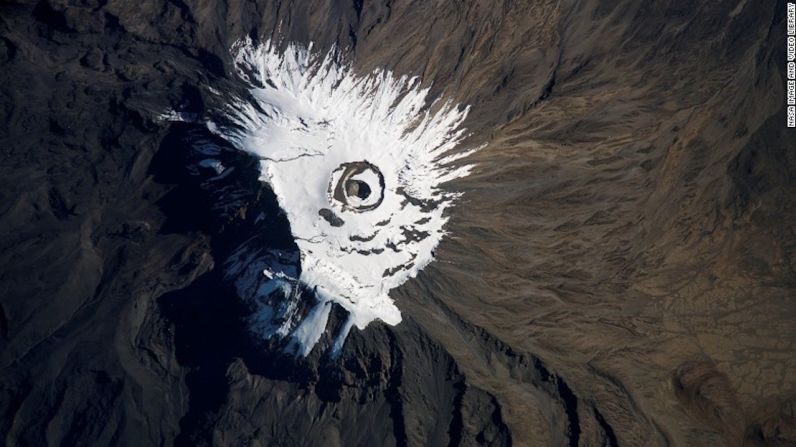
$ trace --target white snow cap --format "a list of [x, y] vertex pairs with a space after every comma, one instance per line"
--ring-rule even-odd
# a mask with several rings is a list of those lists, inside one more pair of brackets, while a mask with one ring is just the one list
[[[331, 303], [337, 303], [351, 314], [332, 347], [338, 352], [352, 324], [362, 330], [376, 318], [393, 326], [401, 321], [401, 314], [388, 294], [431, 262], [447, 221], [446, 210], [459, 195], [440, 189], [443, 183], [468, 174], [471, 166], [455, 162], [475, 151], [457, 149], [466, 132], [461, 126], [469, 109], [445, 100], [428, 101], [429, 88], [421, 88], [418, 77], [396, 76], [382, 68], [364, 76], [356, 76], [350, 66], [337, 60], [334, 49], [323, 56], [313, 52], [312, 48], [290, 43], [283, 52], [271, 40], [258, 45], [247, 39], [233, 45], [237, 74], [248, 84], [251, 98], [229, 104], [224, 116], [231, 124], [222, 126], [209, 123], [209, 127], [237, 147], [260, 158], [261, 180], [270, 184], [286, 217], [300, 252], [301, 270], [298, 281], [316, 293], [316, 305], [304, 318], [282, 332], [290, 335], [298, 353], [306, 356], [324, 332]], [[275, 274], [267, 270], [261, 273], [271, 279]]]

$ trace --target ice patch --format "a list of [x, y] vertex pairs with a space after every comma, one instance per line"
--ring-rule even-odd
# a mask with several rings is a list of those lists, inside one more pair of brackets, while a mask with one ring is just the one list
[[207, 168], [211, 168], [217, 173], [215, 174], [220, 174], [224, 172], [225, 168], [222, 163], [218, 160], [214, 159], [204, 159], [199, 162], [199, 166]]
[[184, 122], [188, 123], [195, 122], [197, 118], [197, 114], [189, 112], [183, 112], [170, 109], [163, 113], [156, 116], [155, 118], [160, 121], [179, 122]]

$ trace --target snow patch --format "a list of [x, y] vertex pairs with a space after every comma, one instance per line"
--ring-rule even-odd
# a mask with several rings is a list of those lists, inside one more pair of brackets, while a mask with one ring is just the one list
[[[342, 306], [351, 315], [337, 332], [331, 354], [337, 356], [353, 324], [361, 330], [376, 319], [395, 326], [402, 316], [388, 293], [414, 276], [433, 260], [433, 252], [445, 234], [446, 212], [460, 195], [441, 189], [443, 183], [468, 174], [472, 166], [456, 162], [477, 149], [458, 149], [465, 134], [462, 124], [470, 109], [445, 100], [429, 100], [429, 87], [422, 87], [418, 77], [396, 76], [388, 70], [377, 70], [365, 76], [356, 76], [349, 65], [337, 61], [335, 49], [324, 55], [313, 53], [312, 48], [290, 43], [282, 52], [271, 40], [259, 45], [245, 39], [233, 46], [237, 73], [249, 86], [250, 97], [229, 103], [220, 120], [208, 122], [208, 128], [240, 149], [260, 158], [261, 180], [270, 185], [287, 217], [299, 251], [300, 271], [269, 256], [251, 257], [244, 254], [230, 262], [228, 272], [239, 275], [239, 293], [263, 304], [252, 322], [265, 337], [289, 337], [288, 349], [306, 357], [326, 329], [332, 302]], [[295, 303], [298, 285], [314, 291], [315, 303], [301, 316]], [[279, 292], [285, 301], [277, 305], [263, 297]], [[221, 172], [223, 167], [208, 159], [204, 164]]]

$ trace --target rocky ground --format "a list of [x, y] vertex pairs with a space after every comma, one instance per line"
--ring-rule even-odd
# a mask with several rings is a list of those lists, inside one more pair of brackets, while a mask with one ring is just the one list
[[[103, 0], [0, 2], [0, 432], [4, 445], [624, 445], [796, 445], [796, 278], [792, 256], [796, 240], [796, 138], [784, 127], [784, 2], [581, 0], [423, 2]], [[451, 185], [465, 192], [434, 264], [392, 294], [405, 320], [395, 327], [374, 323], [363, 331], [353, 330], [338, 361], [314, 350], [305, 360], [281, 355], [249, 337], [241, 320], [246, 313], [218, 264], [252, 229], [253, 211], [270, 210], [274, 220], [261, 237], [277, 245], [289, 236], [251, 160], [240, 159], [241, 206], [219, 213], [214, 196], [186, 169], [194, 127], [157, 119], [169, 108], [202, 113], [209, 88], [236, 88], [229, 47], [244, 36], [280, 38], [344, 51], [361, 74], [380, 66], [422, 78], [433, 90], [473, 107], [466, 123], [473, 143], [483, 143], [474, 174]]]

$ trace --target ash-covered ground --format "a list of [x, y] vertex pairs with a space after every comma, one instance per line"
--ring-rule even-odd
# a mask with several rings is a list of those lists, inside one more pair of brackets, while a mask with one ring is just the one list
[[[785, 127], [785, 2], [584, 0], [496, 1], [227, 1], [14, 0], [0, 3], [0, 441], [5, 445], [213, 445], [292, 446], [411, 445], [622, 446], [795, 445], [796, 439], [796, 276], [792, 257], [796, 241], [796, 134]], [[403, 320], [394, 326], [375, 321], [362, 330], [352, 328], [337, 358], [327, 352], [347, 314], [339, 305], [330, 310], [327, 330], [306, 358], [285, 352], [285, 341], [253, 338], [248, 318], [252, 310], [224, 268], [243, 243], [288, 252], [297, 248], [273, 190], [259, 179], [257, 160], [245, 153], [225, 152], [223, 163], [236, 171], [218, 180], [215, 165], [203, 164], [197, 146], [224, 143], [195, 120], [216, 105], [213, 93], [245, 95], [234, 71], [232, 45], [245, 37], [314, 46], [322, 54], [333, 48], [362, 76], [378, 69], [420, 78], [432, 96], [468, 105], [466, 146], [482, 148], [467, 159], [476, 168], [447, 187], [465, 194], [449, 212], [448, 233], [421, 274], [389, 292]]]

